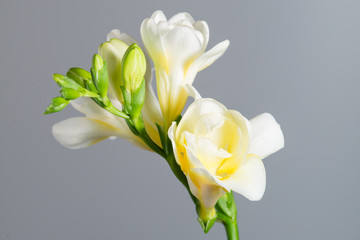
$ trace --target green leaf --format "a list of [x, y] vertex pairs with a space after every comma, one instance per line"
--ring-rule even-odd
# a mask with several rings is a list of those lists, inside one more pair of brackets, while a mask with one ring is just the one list
[[68, 105], [70, 101], [65, 99], [61, 97], [55, 97], [54, 99], [53, 97], [51, 104], [49, 105], [44, 113], [44, 114], [48, 114], [58, 112], [62, 110]]
[[88, 82], [91, 81], [91, 76], [90, 72], [87, 71], [81, 68], [70, 68], [66, 74], [66, 76], [72, 79], [76, 82], [83, 87], [85, 86], [84, 82]]

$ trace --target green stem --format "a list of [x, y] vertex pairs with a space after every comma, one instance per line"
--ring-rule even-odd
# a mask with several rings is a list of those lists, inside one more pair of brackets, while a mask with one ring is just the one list
[[228, 240], [239, 240], [239, 236], [237, 222], [235, 217], [234, 221], [223, 222], [224, 226], [226, 231], [227, 237]]
[[177, 163], [175, 159], [174, 153], [173, 152], [171, 148], [170, 151], [166, 157], [165, 159], [166, 159], [172, 171], [179, 181], [184, 185], [193, 201], [196, 205], [196, 203], [198, 200], [193, 196], [191, 192], [188, 184], [187, 179], [180, 167]]

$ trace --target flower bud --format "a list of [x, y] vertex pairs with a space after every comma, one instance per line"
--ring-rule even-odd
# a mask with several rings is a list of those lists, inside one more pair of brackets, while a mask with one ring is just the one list
[[67, 100], [61, 97], [55, 97], [54, 99], [53, 97], [51, 104], [49, 105], [44, 113], [44, 114], [48, 114], [58, 112], [62, 110], [68, 105], [70, 101]]
[[217, 218], [216, 212], [214, 208], [207, 209], [202, 206], [198, 206], [198, 213], [199, 217], [198, 220], [202, 227], [205, 233], [206, 233], [211, 229], [215, 222]]
[[92, 61], [92, 65], [95, 71], [100, 71], [103, 67], [104, 63], [103, 60], [100, 55], [96, 54], [94, 54]]
[[91, 73], [93, 82], [95, 86], [99, 92], [100, 97], [104, 99], [105, 98], [107, 97], [108, 83], [109, 82], [108, 77], [108, 73], [106, 61], [105, 63], [99, 54], [94, 54], [93, 58], [92, 63]]
[[70, 88], [63, 88], [60, 92], [62, 97], [67, 100], [73, 100], [78, 98], [82, 96], [81, 92], [75, 90]]
[[[122, 62], [122, 68], [123, 84], [121, 88], [124, 99], [124, 106], [127, 113], [129, 114], [138, 130], [143, 127], [140, 120], [141, 116], [141, 110], [144, 103], [145, 97], [145, 82], [144, 77], [146, 69], [146, 60], [144, 55], [142, 51], [136, 44], [132, 44], [127, 50], [124, 55]], [[138, 122], [140, 125], [136, 126]]]
[[84, 87], [84, 82], [88, 82], [91, 81], [91, 74], [87, 71], [83, 69], [79, 68], [70, 68], [66, 74], [67, 77], [72, 79], [77, 82], [77, 83], [83, 87]]
[[144, 54], [141, 49], [141, 48], [137, 46], [137, 44], [133, 43], [127, 50], [124, 55], [122, 64], [123, 76], [124, 86], [127, 91], [130, 92], [136, 91], [142, 82], [146, 71], [146, 60]]

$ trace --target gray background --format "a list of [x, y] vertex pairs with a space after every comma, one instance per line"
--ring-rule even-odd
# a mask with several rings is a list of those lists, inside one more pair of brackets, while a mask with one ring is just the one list
[[280, 123], [285, 135], [286, 148], [264, 160], [267, 171], [267, 190], [261, 202], [250, 202], [237, 194], [239, 228], [242, 239], [335, 239], [360, 239], [359, 145], [360, 131], [359, 125], [360, 33], [360, 1], [317, 1], [313, 0], [301, 1], [250, 0], [246, 1], [88, 1], [13, 1], [2, 0], [0, 4], [0, 98], [1, 116], [0, 135], [0, 240], [52, 240], [181, 239], [225, 239], [224, 229], [219, 223], [205, 236], [197, 222], [193, 205], [185, 190], [172, 174], [164, 160], [154, 154], [140, 150], [124, 140], [105, 141], [83, 150], [67, 150], [52, 138], [51, 127], [55, 122], [80, 114], [69, 107], [62, 113], [46, 116], [41, 115], [52, 97], [57, 96], [58, 88], [51, 78], [52, 72], [64, 73], [71, 66], [89, 67], [92, 55], [111, 29], [118, 28], [140, 40], [139, 28], [142, 20], [161, 8], [168, 17], [180, 11], [187, 11], [197, 19], [206, 20], [211, 28], [209, 48], [226, 38], [231, 41], [230, 47], [224, 56], [213, 65], [198, 75], [195, 85], [204, 97], [212, 97], [250, 118], [264, 112], [271, 112]]

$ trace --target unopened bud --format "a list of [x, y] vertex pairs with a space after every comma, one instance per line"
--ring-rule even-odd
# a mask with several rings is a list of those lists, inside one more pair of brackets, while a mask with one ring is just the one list
[[124, 84], [124, 88], [129, 92], [131, 92], [136, 91], [143, 81], [146, 70], [146, 60], [144, 54], [141, 49], [141, 48], [137, 46], [137, 44], [133, 43], [127, 50], [124, 55], [122, 63], [123, 78]]

